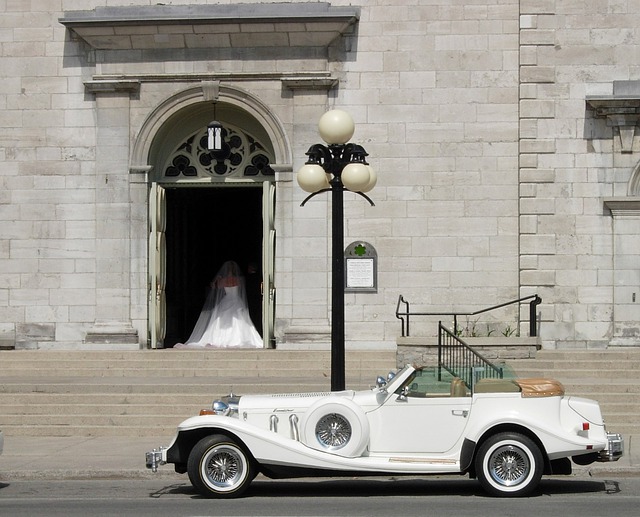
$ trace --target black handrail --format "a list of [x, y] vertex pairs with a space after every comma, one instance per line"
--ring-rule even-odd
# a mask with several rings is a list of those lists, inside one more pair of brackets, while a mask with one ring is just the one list
[[464, 381], [468, 388], [472, 389], [476, 382], [482, 378], [503, 378], [503, 368], [496, 366], [470, 347], [470, 346], [439, 322], [438, 343], [438, 380], [442, 380], [442, 368], [455, 377], [459, 377]]
[[[543, 300], [536, 294], [521, 298], [472, 312], [415, 312], [411, 313], [409, 303], [404, 299], [403, 295], [399, 295], [396, 311], [396, 317], [401, 320], [402, 337], [408, 337], [410, 334], [409, 324], [410, 316], [452, 316], [454, 319], [454, 334], [458, 334], [457, 316], [472, 316], [484, 313], [510, 305], [522, 302], [528, 300], [532, 300], [529, 303], [529, 336], [534, 337], [538, 336], [537, 329], [536, 306], [540, 304]], [[405, 306], [405, 312], [400, 312], [400, 305], [402, 302]]]

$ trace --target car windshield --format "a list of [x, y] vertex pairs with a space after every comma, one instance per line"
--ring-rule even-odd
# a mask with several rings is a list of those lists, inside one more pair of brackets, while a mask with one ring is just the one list
[[433, 395], [444, 394], [449, 394], [453, 377], [447, 371], [439, 373], [437, 367], [425, 367], [417, 368], [395, 391], [399, 395], [406, 386], [408, 390], [407, 396], [412, 396], [415, 394], [423, 394], [428, 393]]

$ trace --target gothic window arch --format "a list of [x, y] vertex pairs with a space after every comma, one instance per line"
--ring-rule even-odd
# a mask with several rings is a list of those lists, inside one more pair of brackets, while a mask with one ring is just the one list
[[169, 157], [163, 169], [163, 178], [168, 181], [176, 181], [188, 179], [217, 178], [252, 178], [256, 179], [274, 176], [274, 171], [271, 166], [273, 158], [265, 146], [249, 133], [239, 128], [225, 123], [223, 130], [223, 148], [219, 151], [207, 151], [207, 135], [205, 127], [190, 135], [181, 143], [177, 147]]

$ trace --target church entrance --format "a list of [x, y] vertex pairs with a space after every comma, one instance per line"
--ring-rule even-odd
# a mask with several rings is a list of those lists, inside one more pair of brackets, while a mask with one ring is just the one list
[[150, 298], [150, 335], [152, 348], [169, 348], [188, 339], [201, 312], [211, 281], [224, 262], [231, 260], [238, 264], [245, 278], [249, 312], [253, 323], [267, 347], [271, 345], [275, 291], [273, 287], [273, 260], [274, 244], [273, 219], [274, 185], [266, 181], [251, 183], [229, 183], [212, 186], [188, 185], [153, 185], [150, 203], [153, 210], [150, 246], [150, 269], [151, 285], [155, 286], [155, 295]]
[[[262, 123], [270, 118], [260, 121], [236, 103], [236, 90], [212, 83], [207, 86], [185, 90], [186, 105], [166, 120], [156, 120], [159, 127], [153, 138], [148, 160], [153, 166], [149, 176], [148, 295], [148, 342], [150, 348], [170, 348], [189, 339], [203, 307], [209, 285], [221, 266], [228, 261], [237, 262], [244, 276], [247, 288], [247, 304], [251, 319], [265, 347], [274, 347], [275, 291], [274, 283], [276, 174], [272, 167], [281, 148], [274, 148], [274, 137]], [[213, 111], [222, 129], [218, 150], [209, 149], [208, 127], [212, 114], [211, 102], [193, 101], [192, 95], [201, 91], [204, 99], [219, 90], [220, 94]], [[252, 99], [243, 94], [243, 105]], [[253, 332], [253, 344], [259, 341]], [[275, 142], [285, 142], [283, 137]]]
[[166, 326], [165, 349], [179, 342], [185, 342], [193, 329], [202, 308], [210, 282], [224, 262], [232, 260], [238, 263], [246, 279], [247, 297], [251, 318], [258, 332], [262, 335], [262, 297], [261, 293], [262, 271], [262, 192], [260, 188], [239, 187], [193, 188], [166, 188], [167, 223], [166, 228]]

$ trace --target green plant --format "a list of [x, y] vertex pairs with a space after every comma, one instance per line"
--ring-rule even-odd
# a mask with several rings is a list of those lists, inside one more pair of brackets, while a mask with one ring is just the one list
[[502, 332], [503, 336], [508, 337], [510, 337], [514, 335], [515, 333], [516, 337], [518, 334], [516, 334], [517, 330], [517, 328], [512, 328], [511, 325], [507, 325], [507, 326]]

